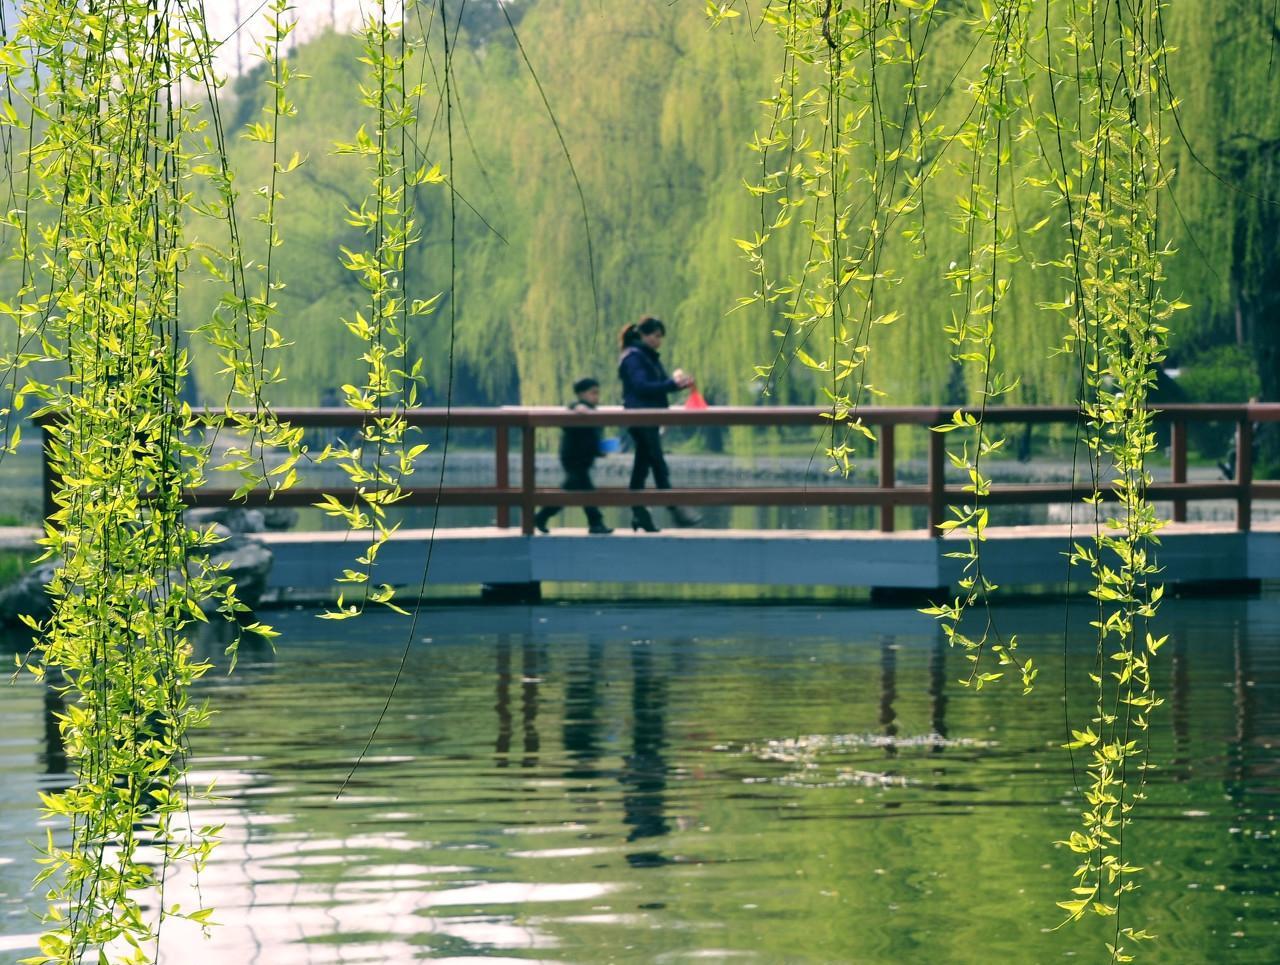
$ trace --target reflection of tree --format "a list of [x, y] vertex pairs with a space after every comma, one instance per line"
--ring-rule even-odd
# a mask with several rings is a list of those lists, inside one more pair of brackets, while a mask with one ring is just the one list
[[[667, 765], [662, 753], [665, 746], [666, 681], [655, 671], [651, 647], [637, 643], [631, 650], [633, 677], [632, 700], [633, 719], [632, 734], [632, 752], [624, 758], [624, 766], [619, 778], [623, 788], [623, 821], [631, 829], [626, 838], [630, 842], [666, 835], [670, 829], [665, 814], [665, 792], [667, 780]], [[626, 860], [635, 867], [664, 865], [667, 859], [655, 851], [630, 853]]]
[[599, 639], [593, 638], [588, 641], [585, 657], [581, 662], [570, 663], [566, 670], [563, 745], [569, 760], [569, 767], [564, 773], [565, 778], [586, 780], [600, 778], [601, 771], [596, 764], [601, 756], [600, 743], [600, 688], [603, 664], [603, 644]]

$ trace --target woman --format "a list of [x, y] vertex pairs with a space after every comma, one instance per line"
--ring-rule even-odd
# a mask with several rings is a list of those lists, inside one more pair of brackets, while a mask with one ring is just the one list
[[[658, 352], [665, 334], [665, 326], [661, 320], [646, 316], [637, 323], [625, 326], [620, 335], [619, 375], [622, 380], [624, 409], [669, 408], [668, 395], [694, 386], [694, 380], [678, 369], [669, 377], [664, 369]], [[635, 456], [630, 483], [631, 490], [643, 490], [648, 474], [652, 471], [656, 489], [670, 489], [671, 485], [658, 426], [636, 426], [628, 429], [634, 444]], [[632, 512], [632, 529], [659, 532], [647, 508], [637, 505]], [[671, 517], [678, 527], [696, 526], [701, 519], [679, 507], [670, 507]]]

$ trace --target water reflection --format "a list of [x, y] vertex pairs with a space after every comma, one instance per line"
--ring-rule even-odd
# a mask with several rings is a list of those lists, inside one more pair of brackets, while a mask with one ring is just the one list
[[940, 637], [935, 640], [930, 652], [927, 669], [931, 732], [943, 739], [935, 743], [933, 749], [936, 754], [945, 749], [945, 739], [949, 736], [946, 722], [947, 700], [946, 654], [949, 647], [944, 638]]
[[563, 671], [565, 683], [564, 717], [562, 727], [562, 742], [569, 764], [562, 776], [569, 781], [595, 781], [606, 774], [598, 765], [602, 754], [601, 686], [604, 660], [604, 640], [596, 635], [588, 639], [584, 654], [570, 656]]
[[[668, 768], [663, 752], [666, 745], [667, 678], [655, 670], [652, 646], [646, 641], [636, 641], [631, 646], [632, 693], [632, 740], [630, 753], [625, 756], [619, 780], [623, 788], [623, 822], [629, 829], [626, 838], [628, 843], [666, 836], [670, 829], [666, 814], [665, 796]], [[627, 861], [632, 867], [655, 867], [666, 863], [668, 859], [655, 849], [628, 852]]]
[[539, 700], [538, 690], [542, 680], [542, 667], [546, 644], [540, 644], [530, 637], [526, 637], [522, 649], [521, 713], [523, 733], [523, 747], [524, 755], [521, 761], [521, 767], [530, 768], [536, 765], [541, 744], [537, 727]]
[[1186, 634], [1179, 634], [1171, 641], [1169, 702], [1170, 708], [1170, 721], [1173, 740], [1173, 755], [1170, 768], [1171, 776], [1175, 781], [1184, 782], [1189, 779], [1190, 723], [1189, 701], [1190, 679]]
[[898, 727], [894, 710], [894, 701], [897, 696], [896, 686], [897, 664], [896, 645], [891, 637], [882, 638], [880, 649], [880, 682], [879, 723], [887, 740], [885, 744], [885, 753], [889, 758], [897, 755], [897, 747], [894, 739], [898, 733]]
[[[537, 767], [541, 742], [538, 729], [539, 693], [545, 659], [545, 647], [526, 637], [521, 647], [520, 704], [521, 748], [523, 752], [518, 765], [525, 769]], [[512, 687], [513, 681], [513, 642], [510, 634], [498, 634], [495, 646], [495, 709], [497, 720], [497, 731], [494, 746], [496, 767], [503, 768], [510, 766], [513, 737]]]
[[1237, 807], [1241, 806], [1249, 788], [1255, 732], [1255, 703], [1252, 690], [1251, 655], [1247, 637], [1237, 623], [1231, 631], [1232, 678], [1231, 682], [1234, 716], [1233, 739], [1228, 742], [1226, 757], [1226, 773], [1224, 784], [1227, 795]]
[[[65, 750], [65, 745], [60, 726], [60, 719], [65, 716], [67, 709], [65, 697], [59, 689], [49, 685], [44, 688], [43, 699], [44, 742], [41, 757], [44, 774], [52, 776], [66, 775], [68, 768], [68, 761]], [[65, 785], [59, 786], [59, 790], [65, 789]]]
[[500, 768], [508, 767], [512, 735], [512, 717], [510, 707], [511, 661], [511, 641], [509, 635], [499, 634], [495, 648], [496, 660], [495, 686], [496, 690], [495, 708], [497, 719], [497, 734], [495, 744], [495, 765]]
[[[201, 685], [216, 711], [211, 729], [194, 737], [195, 781], [217, 781], [223, 800], [200, 807], [197, 822], [226, 823], [225, 837], [200, 882], [222, 925], [209, 941], [175, 923], [162, 961], [297, 963], [494, 959], [552, 962], [732, 960], [897, 964], [929, 958], [959, 965], [1086, 958], [1098, 947], [1077, 931], [1048, 932], [1071, 860], [1049, 847], [1079, 820], [1062, 741], [1060, 606], [1006, 615], [1045, 671], [1032, 698], [998, 686], [977, 695], [956, 683], [954, 660], [932, 622], [909, 611], [826, 608], [440, 608], [423, 615], [435, 642], [414, 652], [380, 739], [350, 794], [332, 797], [386, 694], [387, 668], [399, 658], [399, 623], [345, 624], [341, 634], [305, 614], [279, 614], [286, 641], [277, 656], [243, 653], [236, 676], [211, 675]], [[1280, 604], [1196, 604], [1194, 609], [1171, 607], [1169, 709], [1153, 716], [1153, 753], [1178, 767], [1153, 772], [1135, 835], [1160, 840], [1162, 862], [1143, 883], [1143, 923], [1161, 935], [1161, 960], [1269, 963], [1280, 943], [1280, 902], [1272, 876], [1280, 714]], [[28, 935], [32, 859], [23, 842], [42, 836], [31, 804], [60, 764], [55, 697], [30, 683], [0, 696], [0, 933]], [[1079, 666], [1092, 660], [1087, 626], [1072, 647]], [[186, 903], [193, 881], [178, 874], [169, 895]], [[32, 953], [27, 947], [0, 944], [2, 965]], [[1067, 693], [1073, 710], [1088, 705], [1087, 684]]]

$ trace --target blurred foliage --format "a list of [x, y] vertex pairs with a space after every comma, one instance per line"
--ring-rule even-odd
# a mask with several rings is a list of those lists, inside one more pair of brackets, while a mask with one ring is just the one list
[[[1177, 384], [1187, 403], [1242, 403], [1258, 397], [1262, 383], [1256, 359], [1248, 347], [1231, 344], [1214, 346], [1197, 353], [1188, 359], [1177, 380]], [[1192, 422], [1188, 429], [1190, 446], [1201, 456], [1215, 460], [1223, 459], [1229, 451], [1234, 451], [1234, 424]], [[1270, 433], [1265, 433], [1258, 440], [1264, 444], [1270, 441]]]
[[1229, 344], [1211, 347], [1198, 353], [1187, 361], [1178, 378], [1178, 384], [1188, 402], [1244, 403], [1258, 396], [1262, 382], [1255, 357], [1247, 347]]
[[[759, 205], [743, 185], [758, 175], [759, 158], [745, 147], [769, 122], [761, 106], [780, 67], [781, 45], [744, 15], [710, 30], [700, 4], [529, 0], [507, 7], [572, 153], [590, 212], [599, 302], [597, 319], [587, 267], [586, 236], [572, 177], [544, 105], [499, 8], [490, 4], [466, 4], [453, 66], [453, 171], [457, 191], [457, 328], [449, 333], [450, 222], [445, 192], [420, 191], [423, 243], [407, 264], [410, 286], [419, 298], [445, 292], [439, 311], [413, 329], [411, 349], [426, 357], [427, 403], [441, 403], [451, 393], [454, 403], [559, 403], [573, 378], [592, 373], [604, 382], [606, 403], [614, 400], [615, 332], [623, 323], [649, 311], [669, 321], [668, 360], [694, 373], [713, 402], [750, 404], [762, 398], [752, 370], [773, 356], [778, 319], [759, 306], [729, 311], [754, 285], [749, 265], [731, 239], [750, 236], [759, 223]], [[1172, 332], [1173, 363], [1180, 366], [1215, 345], [1239, 343], [1257, 355], [1262, 399], [1278, 397], [1280, 331], [1271, 321], [1280, 291], [1280, 256], [1272, 242], [1280, 227], [1280, 116], [1271, 108], [1280, 87], [1268, 10], [1236, 0], [1215, 4], [1194, 0], [1166, 10], [1166, 28], [1177, 49], [1168, 68], [1180, 106], [1167, 157], [1177, 172], [1163, 217], [1178, 251], [1169, 264], [1168, 292], [1191, 304]], [[282, 332], [295, 343], [275, 398], [282, 403], [315, 405], [324, 389], [359, 377], [342, 323], [364, 295], [340, 263], [339, 246], [359, 243], [359, 229], [346, 225], [344, 207], [358, 202], [359, 164], [331, 153], [334, 141], [348, 139], [359, 110], [357, 40], [326, 33], [297, 50], [297, 68], [311, 76], [292, 91], [299, 106], [281, 149], [307, 157], [286, 189], [287, 243], [276, 252]], [[944, 273], [965, 247], [947, 213], [957, 185], [940, 176], [925, 195], [926, 254], [915, 260], [903, 244], [894, 298], [903, 318], [878, 334], [868, 376], [892, 404], [960, 402], [973, 393], [941, 334], [953, 305]], [[1066, 282], [1044, 262], [1057, 245], [1056, 219], [1044, 231], [1019, 237], [1027, 257], [1016, 267], [998, 340], [1011, 377], [1022, 378], [1009, 402], [1066, 402], [1072, 397], [1076, 373], [1049, 349], [1061, 338], [1060, 323], [1036, 307], [1062, 298]], [[414, 140], [428, 160], [450, 169], [441, 88], [441, 35], [428, 8], [412, 16], [407, 29], [430, 36], [427, 55], [410, 66], [429, 84]], [[935, 27], [925, 81], [933, 91], [960, 90], [972, 41], [958, 20]], [[265, 147], [239, 139], [231, 149], [245, 206], [268, 176]], [[251, 76], [223, 91], [227, 124], [258, 117], [265, 90]], [[766, 402], [813, 402], [820, 398], [811, 373], [794, 366], [784, 371]], [[1032, 225], [1052, 211], [1042, 190], [1020, 184], [1015, 193], [1020, 225]], [[197, 349], [194, 368], [200, 396], [208, 402], [223, 397], [216, 358]], [[212, 310], [216, 286], [191, 283], [183, 306], [192, 328]], [[951, 124], [957, 104], [939, 106], [938, 121]]]

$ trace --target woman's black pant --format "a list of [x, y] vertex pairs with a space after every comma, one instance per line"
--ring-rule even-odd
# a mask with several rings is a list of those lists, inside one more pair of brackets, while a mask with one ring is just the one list
[[628, 429], [634, 444], [635, 456], [630, 481], [630, 489], [635, 490], [643, 489], [649, 474], [653, 474], [655, 487], [659, 489], [672, 489], [668, 469], [662, 449], [659, 426], [639, 426]]

